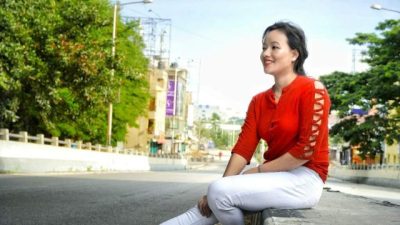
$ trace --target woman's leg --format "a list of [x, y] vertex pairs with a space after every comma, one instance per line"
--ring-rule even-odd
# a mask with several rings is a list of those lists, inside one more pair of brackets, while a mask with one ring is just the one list
[[217, 223], [218, 222], [213, 213], [210, 217], [206, 217], [202, 216], [197, 206], [195, 206], [184, 213], [180, 215], [162, 223], [161, 225], [213, 225]]
[[296, 169], [288, 172], [263, 173], [233, 176], [221, 178], [210, 185], [208, 191], [208, 202], [210, 207], [218, 221], [224, 225], [244, 225], [242, 210], [253, 211], [259, 211], [268, 208], [283, 208], [287, 209], [296, 208], [309, 208], [315, 206], [318, 202], [322, 192], [323, 184], [317, 173], [312, 170], [305, 167], [300, 167]]

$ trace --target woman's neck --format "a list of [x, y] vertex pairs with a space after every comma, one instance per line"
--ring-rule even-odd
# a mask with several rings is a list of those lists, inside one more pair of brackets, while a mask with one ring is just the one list
[[290, 73], [284, 76], [274, 76], [275, 81], [274, 90], [275, 93], [281, 93], [283, 88], [284, 88], [290, 84], [297, 76], [295, 73]]

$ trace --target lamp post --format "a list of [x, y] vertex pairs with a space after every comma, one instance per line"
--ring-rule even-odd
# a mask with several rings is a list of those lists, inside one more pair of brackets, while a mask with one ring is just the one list
[[372, 7], [370, 8], [377, 10], [384, 10], [393, 12], [400, 13], [400, 11], [386, 8], [383, 7], [379, 4], [374, 4], [370, 6]]
[[[193, 64], [191, 64], [197, 62], [197, 70], [196, 95], [194, 114], [195, 112], [194, 120], [195, 118], [198, 122], [198, 124], [196, 125], [197, 133], [195, 129], [196, 134], [200, 144], [201, 134], [201, 126], [199, 108], [199, 98], [200, 88], [201, 74], [201, 70], [202, 60], [200, 59], [189, 59], [187, 62], [188, 67], [189, 67], [190, 69]], [[192, 87], [193, 89], [195, 88], [193, 87]]]
[[[115, 48], [116, 36], [117, 22], [117, 18], [118, 8], [122, 6], [133, 4], [137, 4], [144, 3], [144, 4], [148, 3], [152, 3], [152, 0], [146, 0], [130, 2], [125, 3], [121, 3], [117, 0], [115, 4], [114, 5], [113, 26], [112, 37], [112, 59], [116, 58], [115, 57]], [[112, 126], [113, 105], [112, 101], [109, 104], [108, 117], [107, 136], [107, 146], [111, 146]], [[111, 77], [114, 77], [114, 65], [111, 71]]]

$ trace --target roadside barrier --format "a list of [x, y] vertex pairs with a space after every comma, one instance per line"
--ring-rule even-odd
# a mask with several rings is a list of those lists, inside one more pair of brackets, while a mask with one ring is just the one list
[[71, 139], [60, 140], [56, 137], [47, 138], [42, 134], [38, 134], [35, 136], [30, 136], [27, 131], [22, 131], [17, 134], [10, 133], [8, 129], [1, 128], [0, 131], [0, 140], [9, 141], [13, 141], [25, 143], [32, 143], [62, 147], [87, 150], [103, 152], [112, 152], [126, 154], [133, 154], [136, 152], [129, 149], [124, 149], [116, 147], [108, 146], [103, 146], [99, 144], [93, 144], [89, 142], [85, 143], [81, 141], [75, 141]]
[[82, 143], [82, 141], [74, 141], [70, 139], [60, 140], [56, 137], [46, 138], [41, 134], [35, 136], [31, 136], [26, 132], [20, 132], [17, 134], [10, 133], [7, 129], [0, 129], [0, 173], [36, 173], [59, 172], [79, 172], [102, 171], [137, 171], [160, 170], [185, 170], [187, 166], [187, 161], [185, 157], [180, 154], [148, 154], [148, 152], [140, 151], [133, 149], [128, 149], [108, 146], [94, 145], [90, 143]]

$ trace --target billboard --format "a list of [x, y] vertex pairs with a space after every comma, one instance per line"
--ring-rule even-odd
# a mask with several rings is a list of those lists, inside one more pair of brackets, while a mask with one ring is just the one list
[[166, 114], [167, 116], [171, 116], [175, 115], [174, 108], [175, 110], [175, 81], [170, 79], [171, 80], [168, 80], [167, 98], [166, 101]]

